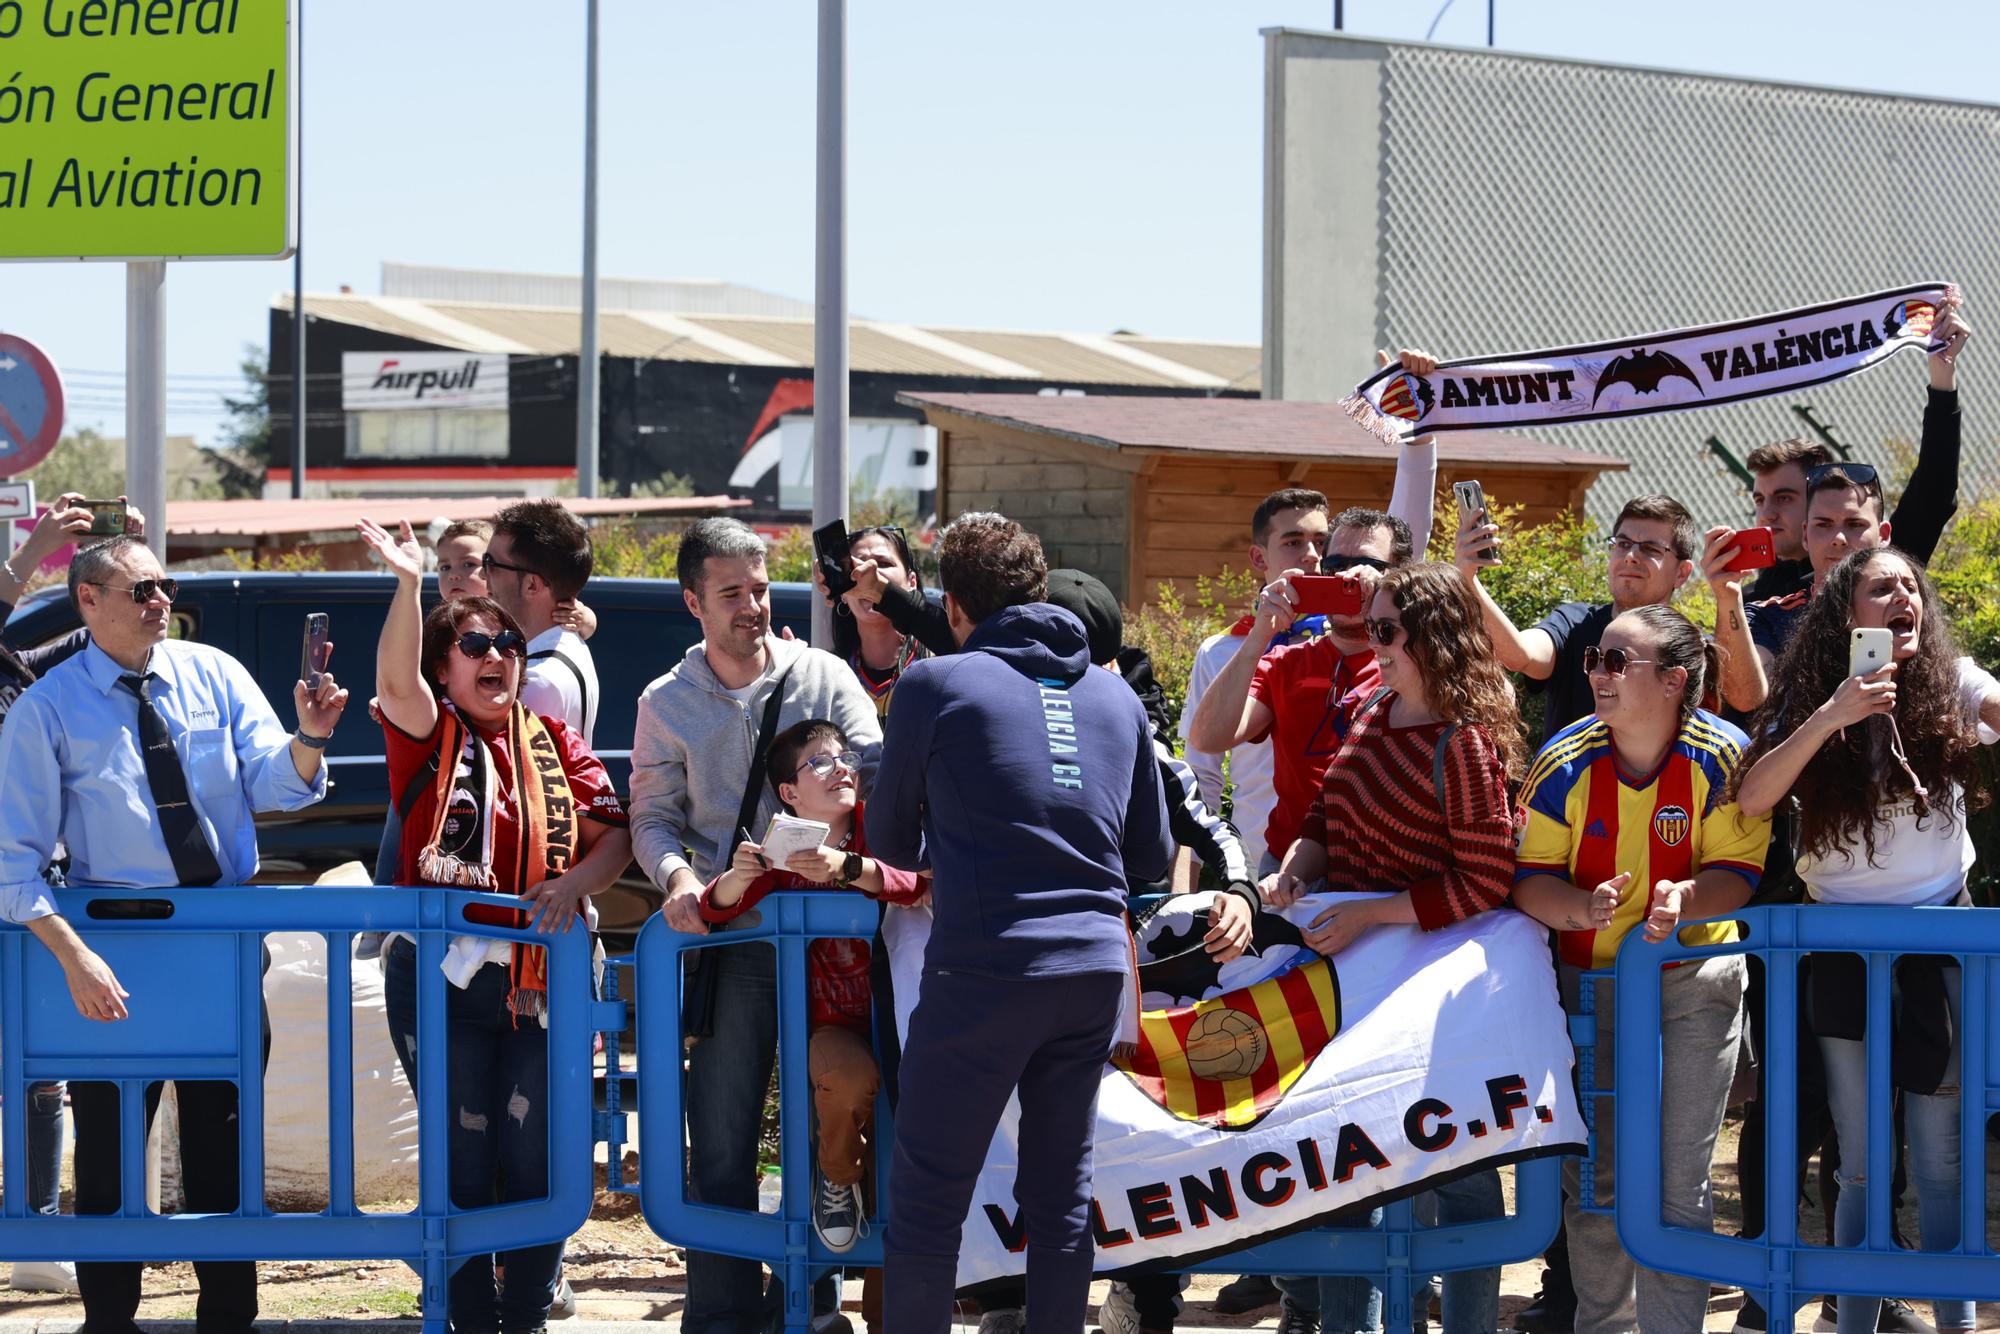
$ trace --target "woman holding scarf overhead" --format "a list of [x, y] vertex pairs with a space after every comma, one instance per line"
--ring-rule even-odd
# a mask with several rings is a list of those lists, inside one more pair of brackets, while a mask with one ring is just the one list
[[[497, 603], [480, 596], [450, 601], [423, 617], [418, 606], [423, 557], [406, 521], [398, 539], [366, 519], [356, 529], [396, 575], [398, 585], [378, 649], [377, 683], [392, 789], [405, 811], [398, 882], [489, 890], [510, 903], [488, 919], [507, 926], [535, 922], [543, 932], [568, 930], [587, 897], [609, 886], [631, 858], [624, 813], [602, 764], [560, 722], [531, 714], [518, 703], [526, 640], [519, 626]], [[547, 955], [543, 948], [458, 936], [445, 954], [448, 1087], [453, 1114], [448, 1135], [451, 1194], [459, 1208], [541, 1198], [547, 1191]], [[547, 1322], [562, 1246], [560, 1242], [502, 1254], [505, 1282], [496, 1288], [492, 1257], [473, 1257], [449, 1283], [449, 1317], [455, 1334], [528, 1334]], [[400, 937], [388, 952], [389, 987], [414, 987], [414, 953]], [[414, 1062], [414, 1035], [391, 1033], [407, 1063]]]
[[[1957, 650], [1920, 563], [1893, 547], [1851, 554], [1825, 576], [1771, 678], [1781, 684], [1754, 721], [1757, 738], [1741, 781], [1740, 802], [1745, 812], [1766, 812], [1788, 797], [1797, 804], [1798, 872], [1815, 902], [1912, 906], [1967, 905], [1966, 878], [1975, 855], [1966, 815], [1986, 800], [1974, 748], [2000, 740], [2000, 683]], [[1902, 1091], [1922, 1250], [1951, 1251], [1960, 1245], [1960, 1049], [1964, 999], [1958, 961], [1941, 956], [1904, 956], [1891, 979], [1895, 1036], [1891, 1080]], [[1834, 1224], [1835, 1246], [1860, 1246], [1867, 1230], [1867, 1125], [1891, 1104], [1868, 1100], [1866, 1039], [1865, 1026], [1866, 977], [1857, 956], [1824, 953], [1811, 958], [1808, 1015], [1825, 1059], [1829, 1102], [1843, 1154]], [[1871, 675], [1850, 675], [1850, 632], [1878, 628], [1891, 632], [1892, 661]], [[1842, 1296], [1836, 1310], [1841, 1334], [1873, 1334], [1880, 1301]], [[1933, 1316], [1940, 1332], [1974, 1328], [1972, 1301], [1936, 1301]]]

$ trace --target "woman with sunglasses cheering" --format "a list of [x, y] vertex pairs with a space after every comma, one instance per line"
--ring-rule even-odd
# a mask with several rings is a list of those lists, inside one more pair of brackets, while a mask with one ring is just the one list
[[[1524, 768], [1526, 750], [1513, 700], [1473, 596], [1451, 566], [1431, 563], [1394, 568], [1381, 577], [1365, 625], [1380, 674], [1380, 688], [1360, 704], [1322, 779], [1321, 791], [1275, 877], [1268, 897], [1273, 906], [1288, 906], [1324, 876], [1328, 904], [1304, 930], [1304, 940], [1322, 955], [1335, 955], [1368, 930], [1393, 924], [1438, 930], [1505, 903], [1513, 880], [1515, 828], [1508, 781]], [[1500, 1272], [1497, 1268], [1446, 1275], [1442, 1297], [1445, 1334], [1477, 1334], [1497, 1327]], [[1441, 1225], [1497, 1218], [1504, 1211], [1497, 1170], [1477, 1172], [1436, 1191]], [[1322, 1314], [1341, 1301], [1339, 1286], [1321, 1289]]]
[[[479, 596], [450, 600], [423, 617], [418, 607], [423, 555], [406, 521], [395, 538], [370, 520], [356, 529], [399, 580], [378, 649], [377, 684], [392, 790], [405, 814], [398, 882], [490, 891], [509, 904], [484, 920], [548, 932], [568, 930], [586, 897], [608, 887], [631, 860], [625, 814], [602, 764], [560, 722], [532, 715], [517, 702], [527, 641], [500, 604]], [[547, 1195], [547, 969], [544, 949], [465, 935], [452, 940], [445, 956], [448, 1089], [453, 1115], [447, 1140], [452, 1197], [462, 1209]], [[523, 1334], [546, 1325], [562, 1248], [559, 1242], [502, 1254], [505, 1282], [496, 1288], [493, 1257], [477, 1256], [453, 1274], [447, 1301], [455, 1334]], [[399, 936], [387, 952], [386, 985], [391, 1011], [415, 1016], [414, 950]], [[390, 1026], [407, 1073], [416, 1058], [414, 1024]], [[551, 768], [530, 757], [553, 753], [560, 763]]]
[[[1772, 677], [1780, 686], [1755, 719], [1756, 740], [1739, 792], [1745, 810], [1760, 810], [1795, 801], [1799, 874], [1814, 902], [1900, 906], [1970, 905], [1965, 883], [1975, 855], [1966, 817], [1987, 798], [1975, 747], [2000, 741], [2000, 682], [1959, 652], [1921, 565], [1904, 551], [1887, 546], [1853, 553], [1824, 575]], [[1893, 1053], [1890, 1082], [1903, 1093], [1899, 1130], [1907, 1130], [1909, 1178], [1916, 1188], [1921, 1249], [1953, 1252], [1961, 1238], [1961, 1110], [1959, 1069], [1964, 1003], [1961, 970], [1956, 958], [1904, 955], [1892, 973]], [[1893, 1092], [1870, 1104], [1867, 1041], [1889, 1039], [1866, 1032], [1867, 976], [1857, 955], [1815, 954], [1807, 978], [1809, 1020], [1825, 1060], [1828, 1100], [1842, 1152], [1833, 1244], [1862, 1246], [1868, 1229], [1867, 1133], [1872, 1117], [1890, 1113]], [[1878, 671], [1855, 675], [1850, 636], [1862, 630], [1887, 631], [1890, 653]], [[1837, 1305], [1837, 1327], [1846, 1334], [1876, 1329], [1880, 1300], [1842, 1296]], [[1976, 1320], [1972, 1301], [1936, 1301], [1933, 1314], [1939, 1331], [1971, 1330]]]
[[[1769, 834], [1768, 817], [1747, 817], [1727, 794], [1747, 743], [1741, 731], [1698, 705], [1719, 675], [1718, 652], [1680, 612], [1656, 603], [1616, 616], [1583, 655], [1595, 712], [1560, 730], [1535, 759], [1521, 798], [1527, 814], [1513, 896], [1514, 905], [1556, 930], [1564, 1008], [1578, 1014], [1582, 972], [1611, 967], [1623, 936], [1638, 927], [1650, 941], [1665, 940], [1683, 921], [1715, 917], [1746, 904], [1761, 875]], [[1738, 1060], [1746, 970], [1741, 954], [1704, 958], [1662, 972], [1662, 1219], [1671, 1226], [1707, 1232], [1712, 1225], [1711, 1160]], [[1565, 1162], [1566, 1219], [1580, 1333], [1637, 1328], [1699, 1330], [1707, 1310], [1708, 1282], [1639, 1269], [1621, 1249], [1611, 1215], [1580, 1212], [1580, 1162]], [[1608, 1208], [1614, 1199], [1612, 1118], [1600, 1105], [1594, 1205]], [[1614, 1022], [1608, 987], [1596, 996], [1598, 1086], [1608, 1086], [1614, 1058]], [[1736, 940], [1733, 922], [1689, 928], [1698, 943]]]

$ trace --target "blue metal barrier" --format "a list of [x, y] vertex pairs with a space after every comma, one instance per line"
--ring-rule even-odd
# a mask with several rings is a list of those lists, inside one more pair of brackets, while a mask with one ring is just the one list
[[[128, 1019], [103, 1025], [80, 1017], [54, 957], [21, 927], [0, 925], [0, 1096], [7, 1111], [0, 1149], [6, 1189], [0, 1200], [0, 1257], [15, 1260], [274, 1260], [402, 1258], [422, 1275], [425, 1330], [445, 1329], [447, 1278], [467, 1257], [566, 1239], [588, 1218], [593, 1198], [591, 1078], [593, 1028], [622, 1025], [622, 1008], [592, 1001], [589, 938], [580, 928], [555, 937], [465, 921], [464, 908], [493, 905], [493, 896], [433, 888], [254, 887], [62, 892], [63, 912], [130, 992]], [[460, 1211], [450, 1200], [446, 1117], [430, 1112], [448, 1106], [442, 957], [455, 934], [549, 945], [549, 1194], [542, 1200]], [[420, 1203], [404, 1215], [358, 1211], [353, 1188], [352, 1054], [351, 961], [354, 934], [366, 930], [406, 932], [417, 940]], [[327, 938], [329, 1205], [315, 1214], [271, 1213], [265, 1205], [263, 1080], [261, 1066], [262, 935], [272, 932], [314, 932]], [[145, 1088], [170, 1079], [232, 1081], [239, 1089], [241, 1209], [228, 1216], [155, 1216], [145, 1208]], [[36, 1215], [27, 1208], [26, 1089], [30, 1081], [110, 1081], [120, 1089], [122, 1193], [118, 1214], [89, 1217]], [[93, 919], [92, 904], [164, 900], [172, 914], [162, 919]]]
[[[640, 1191], [643, 1215], [654, 1232], [673, 1244], [762, 1261], [783, 1280], [788, 1330], [810, 1328], [810, 1279], [836, 1266], [867, 1267], [882, 1264], [882, 1221], [872, 1218], [869, 1235], [844, 1254], [828, 1252], [811, 1224], [811, 1083], [807, 1072], [806, 948], [817, 937], [872, 937], [876, 928], [876, 906], [860, 896], [804, 892], [771, 895], [758, 904], [759, 921], [747, 929], [700, 937], [676, 933], [658, 916], [645, 925], [637, 944], [638, 971], [643, 979], [678, 979], [686, 950], [758, 942], [777, 951], [781, 1200], [775, 1215], [698, 1204], [687, 1200], [682, 1165], [686, 1160], [680, 987], [655, 981], [640, 988]], [[1494, 1267], [1539, 1256], [1555, 1235], [1561, 1220], [1560, 1159], [1545, 1157], [1516, 1165], [1516, 1213], [1493, 1221], [1449, 1227], [1420, 1226], [1408, 1199], [1387, 1205], [1381, 1226], [1317, 1230], [1290, 1235], [1188, 1267], [1201, 1272], [1364, 1276], [1384, 1291], [1385, 1330], [1412, 1329], [1411, 1293], [1435, 1274]], [[878, 1103], [875, 1143], [879, 1187], [885, 1186], [893, 1129], [885, 1101]]]
[[[1760, 1294], [1774, 1330], [1788, 1329], [1799, 1298], [1820, 1294], [1990, 1300], [2000, 1288], [1985, 1219], [1986, 1121], [2000, 1109], [2000, 1032], [1991, 1018], [2000, 1007], [2000, 912], [1960, 908], [1886, 908], [1811, 906], [1748, 909], [1729, 915], [1748, 926], [1744, 942], [1714, 946], [1648, 945], [1632, 932], [1619, 950], [1617, 973], [1617, 1216], [1620, 1241], [1637, 1262], [1657, 1270], [1709, 1279]], [[1896, 1247], [1890, 1235], [1891, 1190], [1869, 1190], [1866, 1243], [1836, 1249], [1801, 1242], [1797, 1230], [1796, 1133], [1798, 959], [1812, 952], [1859, 953], [1867, 967], [1868, 1105], [1884, 1114], [1891, 1105], [1889, 1045], [1891, 970], [1896, 956], [1908, 953], [1956, 956], [1964, 973], [1961, 1048], [1961, 1244], [1954, 1252], [1909, 1252]], [[1764, 959], [1767, 1012], [1765, 1061], [1767, 1223], [1758, 1239], [1719, 1236], [1666, 1226], [1661, 1220], [1661, 1188], [1657, 1157], [1662, 1089], [1659, 1043], [1631, 1039], [1661, 1031], [1661, 963], [1735, 953]], [[1885, 1184], [1892, 1178], [1893, 1117], [1879, 1113], [1869, 1117], [1865, 1161], [1868, 1181]], [[1860, 1146], [1841, 1146], [1849, 1161]]]

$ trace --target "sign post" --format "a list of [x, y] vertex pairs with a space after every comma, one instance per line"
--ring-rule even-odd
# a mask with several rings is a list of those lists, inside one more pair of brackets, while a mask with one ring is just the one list
[[0, 559], [10, 559], [19, 547], [19, 520], [35, 518], [35, 487], [32, 481], [0, 483], [0, 523], [6, 534], [4, 555]]
[[282, 258], [291, 253], [296, 226], [295, 0], [183, 0], [177, 4], [0, 4], [0, 68], [20, 72], [0, 89], [0, 260], [127, 261], [127, 494], [148, 516], [147, 539], [165, 553], [165, 260]]

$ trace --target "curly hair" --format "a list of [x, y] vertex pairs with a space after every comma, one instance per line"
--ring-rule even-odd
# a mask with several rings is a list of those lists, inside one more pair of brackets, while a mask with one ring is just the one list
[[1482, 726], [1501, 754], [1510, 783], [1522, 779], [1529, 756], [1520, 717], [1509, 684], [1484, 625], [1479, 605], [1457, 571], [1451, 565], [1427, 562], [1396, 567], [1384, 574], [1376, 591], [1388, 594], [1400, 612], [1405, 632], [1405, 650], [1424, 681], [1428, 701], [1442, 719], [1457, 724]]
[[1916, 576], [1922, 602], [1917, 651], [1896, 669], [1897, 703], [1893, 716], [1911, 770], [1931, 796], [1919, 798], [1900, 765], [1882, 764], [1873, 752], [1874, 726], [1854, 726], [1829, 739], [1805, 765], [1789, 793], [1798, 803], [1797, 849], [1817, 859], [1860, 843], [1873, 867], [1883, 807], [1909, 799], [1921, 817], [1938, 813], [1955, 822], [1988, 798], [1975, 761], [1976, 735], [1963, 717], [1957, 666], [1959, 651], [1923, 564], [1894, 546], [1851, 553], [1819, 581], [1788, 645], [1769, 675], [1777, 685], [1751, 724], [1752, 745], [1732, 784], [1731, 799], [1751, 765], [1799, 729], [1848, 676], [1849, 636], [1855, 592], [1875, 562], [1891, 557], [1901, 560]]

